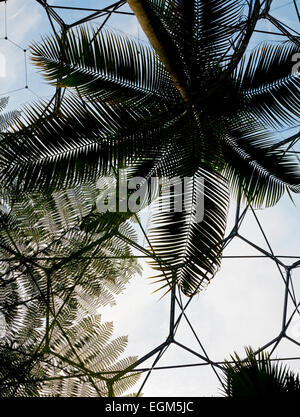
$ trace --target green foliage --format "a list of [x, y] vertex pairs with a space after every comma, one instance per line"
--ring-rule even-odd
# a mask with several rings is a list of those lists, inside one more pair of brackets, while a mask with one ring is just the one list
[[[2, 132], [6, 130], [13, 124], [17, 117], [18, 115], [19, 117], [21, 113], [18, 111], [11, 111], [1, 114], [0, 115], [0, 132]], [[8, 97], [5, 97], [0, 99], [0, 112], [2, 112], [6, 107], [8, 103], [9, 99]]]
[[12, 346], [1, 341], [0, 346], [0, 356], [1, 360], [0, 369], [0, 397], [37, 397], [41, 386], [38, 378], [43, 378], [46, 376], [44, 371], [40, 366], [37, 358], [32, 355], [28, 354], [26, 350], [21, 346], [17, 349]]
[[132, 357], [121, 358], [127, 346], [127, 337], [121, 337], [111, 340], [113, 329], [112, 323], [102, 322], [100, 315], [88, 315], [70, 326], [63, 327], [63, 331], [56, 327], [51, 339], [51, 352], [44, 356], [46, 362], [44, 366], [46, 374], [41, 388], [39, 392], [40, 396], [81, 397], [95, 397], [120, 396], [133, 387], [139, 378], [139, 374], [133, 372], [115, 380], [111, 385], [111, 380], [121, 371], [132, 367], [138, 358]]
[[224, 372], [224, 395], [235, 398], [242, 397], [269, 397], [276, 398], [280, 397], [293, 398], [300, 398], [300, 380], [298, 375], [296, 375], [285, 366], [277, 362], [272, 362], [269, 355], [261, 351], [256, 357], [254, 351], [250, 348], [246, 348], [247, 359], [244, 361], [236, 354], [231, 357], [232, 362], [226, 361]]
[[[127, 374], [126, 369], [131, 368], [135, 361], [134, 357], [124, 358], [123, 354], [127, 344], [127, 338], [122, 337], [112, 340], [113, 324], [100, 322], [99, 308], [114, 303], [114, 295], [122, 292], [131, 276], [140, 271], [128, 245], [119, 239], [107, 228], [95, 231], [85, 231], [80, 227], [84, 219], [91, 215], [99, 191], [94, 184], [84, 184], [79, 187], [47, 195], [38, 193], [26, 194], [11, 197], [9, 204], [0, 216], [0, 310], [5, 317], [6, 323], [5, 337], [0, 340], [0, 354], [2, 358], [0, 372], [0, 396], [106, 396], [121, 395], [134, 385], [138, 378], [136, 373]], [[136, 237], [133, 228], [124, 221], [117, 229], [134, 241]]]
[[[60, 319], [52, 331], [49, 350], [44, 350], [37, 344], [28, 345], [27, 339], [26, 348], [18, 343], [1, 342], [0, 347], [1, 364], [0, 369], [0, 397], [13, 397], [26, 396], [35, 397], [39, 396], [46, 397], [94, 397], [121, 396], [135, 385], [139, 378], [139, 373], [133, 372], [118, 377], [119, 373], [127, 369], [131, 370], [138, 357], [122, 357], [127, 345], [127, 337], [112, 339], [113, 327], [112, 323], [102, 322], [100, 315], [93, 315], [89, 314], [73, 323], [64, 315], [64, 322]], [[43, 338], [43, 329], [39, 330], [39, 343]]]

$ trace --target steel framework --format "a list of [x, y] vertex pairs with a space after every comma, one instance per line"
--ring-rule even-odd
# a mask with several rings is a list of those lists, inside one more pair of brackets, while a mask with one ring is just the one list
[[[162, 370], [207, 366], [211, 367], [220, 383], [223, 384], [220, 372], [225, 362], [215, 361], [208, 354], [200, 337], [195, 330], [188, 316], [188, 308], [192, 299], [186, 301], [177, 289], [173, 289], [170, 295], [169, 331], [165, 340], [137, 361], [134, 369], [121, 370], [119, 375], [129, 372], [141, 372], [144, 376], [143, 381], [139, 389], [138, 394], [143, 390], [152, 372]], [[275, 254], [266, 234], [250, 201], [244, 208], [238, 200], [236, 211], [234, 227], [224, 240], [223, 245], [224, 250], [234, 239], [238, 239], [257, 251], [257, 255], [241, 256], [224, 256], [224, 258], [267, 258], [274, 263], [284, 283], [285, 289], [283, 296], [284, 306], [282, 313], [282, 321], [279, 332], [275, 337], [259, 349], [256, 353], [267, 349], [270, 353], [273, 361], [300, 360], [300, 349], [298, 357], [280, 358], [272, 357], [273, 352], [283, 340], [287, 340], [300, 347], [300, 343], [289, 336], [287, 331], [296, 315], [300, 315], [300, 302], [294, 289], [293, 274], [296, 269], [300, 267], [300, 255], [296, 257], [282, 256]], [[45, 10], [53, 32], [62, 37], [71, 28], [96, 19], [102, 18], [98, 31], [102, 30], [112, 15], [117, 14], [125, 17], [134, 14], [125, 9], [126, 1], [117, 1], [103, 8], [72, 7], [70, 0], [67, 5], [53, 5], [46, 0], [31, 0], [36, 2]], [[281, 40], [290, 40], [300, 47], [300, 32], [274, 17], [273, 10], [283, 6], [273, 7], [273, 0], [263, 0], [261, 4], [261, 11], [260, 19], [268, 21], [271, 25], [269, 30], [255, 29], [254, 33], [270, 35]], [[175, 345], [195, 356], [195, 363], [170, 366], [159, 366], [160, 360], [171, 345]], [[248, 212], [252, 213], [263, 236], [268, 249], [264, 249], [248, 239], [240, 233], [241, 226]], [[176, 340], [176, 335], [178, 330], [183, 324], [189, 327], [200, 349], [194, 350]], [[246, 29], [249, 23], [245, 17], [237, 26], [231, 26], [232, 32], [232, 48], [237, 48], [239, 38]], [[86, 14], [81, 18], [68, 25], [59, 13], [63, 11], [75, 10]], [[298, 153], [294, 148], [300, 138], [300, 132], [281, 143], [286, 145], [286, 152]], [[157, 258], [152, 250], [148, 250], [138, 244], [134, 244], [134, 248], [142, 254], [137, 258]], [[27, 50], [14, 43], [7, 34], [7, 20], [5, 16], [5, 39], [24, 51], [25, 63], [24, 67], [27, 75], [26, 54]], [[300, 5], [297, 0], [290, 1], [300, 25]], [[58, 107], [64, 92], [57, 88], [52, 99]], [[143, 363], [152, 358], [153, 362], [150, 367], [142, 367]], [[294, 258], [294, 262], [290, 264], [284, 263], [287, 258]], [[147, 233], [140, 223], [141, 230], [147, 240]], [[41, 256], [35, 258], [35, 263], [44, 260]], [[26, 83], [24, 88], [29, 88], [26, 74], [25, 77]], [[7, 4], [10, 0], [1, 0], [0, 2]], [[288, 312], [291, 305], [293, 312]], [[25, 265], [28, 260], [23, 260]], [[87, 259], [83, 255], [81, 259]]]

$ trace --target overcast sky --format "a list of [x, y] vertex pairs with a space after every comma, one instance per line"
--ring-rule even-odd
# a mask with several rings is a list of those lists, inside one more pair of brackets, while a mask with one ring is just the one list
[[[242, 354], [245, 346], [260, 347], [278, 335], [281, 326], [285, 285], [276, 265], [272, 260], [248, 258], [249, 259], [224, 259], [220, 270], [207, 289], [194, 298], [187, 312], [201, 342], [211, 360], [221, 361], [235, 351]], [[0, 79], [0, 94], [7, 94], [10, 90], [22, 89], [10, 94], [10, 109], [15, 108], [34, 99], [38, 96], [46, 99], [50, 97], [53, 91], [28, 62], [26, 82], [24, 52], [32, 40], [38, 40], [41, 34], [47, 34], [50, 30], [45, 11], [33, 0], [8, 0], [7, 5], [8, 12], [7, 27], [8, 40], [0, 40], [0, 52], [6, 56], [6, 76]], [[165, 340], [168, 332], [169, 318], [169, 296], [160, 299], [161, 293], [152, 294], [156, 288], [152, 281], [147, 278], [153, 273], [145, 263], [143, 275], [133, 278], [125, 293], [117, 297], [117, 306], [104, 309], [103, 315], [106, 320], [113, 320], [115, 325], [115, 336], [129, 334], [129, 345], [127, 353], [142, 356]], [[208, 396], [220, 394], [220, 385], [210, 366], [200, 366], [191, 368], [176, 370], [153, 371], [143, 391], [144, 395], [165, 396]], [[283, 198], [275, 208], [255, 211], [276, 255], [300, 256], [299, 243], [300, 226], [299, 211], [300, 198], [295, 197], [295, 207], [288, 198]], [[200, 359], [177, 347], [170, 347], [158, 365], [163, 366], [201, 363]], [[249, 213], [241, 228], [241, 234], [251, 241], [267, 250], [267, 245], [253, 214]], [[144, 38], [133, 16], [111, 18], [109, 26], [141, 38]], [[274, 2], [274, 14], [287, 24], [299, 29], [295, 15], [290, 7], [291, 1], [278, 0]], [[239, 255], [260, 255], [256, 250], [236, 238], [225, 251], [224, 256]], [[176, 339], [203, 355], [198, 342], [183, 321]], [[282, 342], [274, 353], [279, 357], [291, 357], [300, 356], [297, 346], [289, 342]], [[110, 1], [100, 1], [74, 0], [66, 3], [76, 6], [99, 7], [99, 3], [107, 5]], [[296, 317], [290, 329], [291, 336], [300, 342], [300, 320]], [[0, 37], [5, 37], [4, 4], [0, 3]], [[300, 298], [300, 273], [295, 269], [293, 276], [296, 297]], [[69, 22], [74, 21], [84, 13], [64, 12], [63, 17]], [[234, 218], [235, 204], [232, 201], [228, 231]], [[253, 40], [251, 47], [255, 46], [263, 39], [258, 34]], [[289, 362], [292, 368], [300, 371], [300, 367], [294, 362]], [[262, 22], [260, 29], [275, 30]], [[63, 5], [65, 1], [52, 1], [52, 4]], [[274, 36], [264, 36], [264, 39], [275, 40]], [[285, 259], [286, 264], [292, 264], [295, 260]], [[144, 366], [153, 363], [149, 360]], [[29, 89], [24, 89], [27, 82]]]

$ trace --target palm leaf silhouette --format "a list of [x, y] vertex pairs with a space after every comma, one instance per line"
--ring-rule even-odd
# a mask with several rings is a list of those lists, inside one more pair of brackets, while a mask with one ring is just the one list
[[299, 376], [295, 374], [286, 367], [278, 362], [272, 362], [268, 353], [261, 352], [256, 356], [254, 352], [251, 348], [246, 348], [247, 359], [243, 360], [236, 354], [231, 357], [231, 361], [225, 362], [224, 379], [224, 394], [229, 397], [237, 398], [242, 397], [259, 397], [276, 398], [280, 397], [287, 398], [299, 398], [300, 392], [300, 383]]
[[[164, 266], [163, 279], [178, 284], [184, 293], [191, 296], [209, 282], [219, 268], [228, 207], [229, 191], [240, 194], [258, 207], [275, 204], [285, 191], [299, 192], [299, 168], [296, 160], [286, 155], [274, 138], [273, 127], [284, 124], [295, 126], [299, 103], [299, 79], [290, 73], [290, 59], [297, 47], [289, 42], [276, 46], [264, 44], [245, 57], [245, 53], [261, 11], [261, 5], [258, 0], [247, 11], [248, 26], [240, 38], [236, 48], [231, 48], [233, 32], [230, 28], [238, 24], [245, 9], [241, 1], [150, 1], [130, 0], [129, 3], [150, 41], [151, 47], [123, 35], [107, 32], [97, 34], [86, 26], [68, 33], [63, 37], [49, 37], [32, 47], [34, 62], [54, 85], [69, 89], [58, 111], [54, 105], [36, 105], [26, 110], [16, 123], [13, 133], [3, 135], [0, 152], [1, 174], [5, 185], [16, 181], [20, 189], [54, 189], [71, 186], [87, 180], [94, 179], [118, 166], [134, 167], [133, 174], [144, 176], [148, 181], [151, 176], [189, 177], [193, 184], [186, 193], [189, 208], [180, 213], [160, 213], [150, 234], [152, 248]], [[199, 177], [204, 178], [205, 186], [203, 194], [205, 213], [202, 223], [194, 222], [197, 198], [201, 193]]]

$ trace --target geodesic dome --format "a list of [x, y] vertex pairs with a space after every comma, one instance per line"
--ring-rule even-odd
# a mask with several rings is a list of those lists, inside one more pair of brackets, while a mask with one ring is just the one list
[[[232, 213], [227, 235], [223, 243], [224, 252], [223, 257], [224, 262], [239, 262], [240, 269], [236, 269], [235, 273], [240, 276], [243, 272], [241, 264], [242, 260], [252, 264], [251, 270], [253, 275], [260, 274], [259, 270], [262, 260], [270, 265], [275, 282], [279, 313], [275, 318], [276, 324], [274, 331], [270, 338], [263, 335], [257, 353], [265, 350], [271, 353], [271, 358], [275, 361], [290, 362], [292, 367], [298, 367], [300, 339], [298, 328], [300, 309], [299, 294], [300, 289], [298, 271], [300, 264], [300, 255], [276, 252], [264, 226], [264, 222], [269, 220], [265, 214], [260, 213], [252, 207], [251, 202], [245, 203], [238, 201], [236, 209]], [[204, 334], [212, 339], [208, 345], [214, 345], [214, 336], [201, 328], [201, 319], [203, 327], [209, 324], [209, 316], [197, 317], [196, 327], [189, 315], [191, 305], [200, 303], [203, 297], [207, 296], [209, 289], [197, 299], [186, 299], [178, 290], [173, 289], [169, 299], [168, 329], [164, 329], [165, 333], [163, 339], [141, 356], [132, 372], [142, 372], [143, 381], [138, 392], [146, 392], [147, 384], [151, 384], [151, 374], [166, 372], [171, 379], [171, 372], [196, 369], [200, 381], [203, 368], [210, 368], [217, 382], [222, 385], [221, 373], [224, 362], [218, 358], [208, 349]], [[57, 4], [43, 0], [27, 0], [28, 7], [41, 8], [44, 13], [42, 23], [47, 21], [48, 27], [40, 27], [43, 33], [51, 31], [60, 36], [69, 29], [88, 22], [97, 26], [98, 32], [110, 24], [118, 30], [128, 31], [129, 24], [136, 25], [134, 35], [143, 37], [138, 28], [133, 14], [124, 0], [113, 3], [106, 1], [70, 1], [66, 3], [62, 1]], [[264, 7], [250, 48], [255, 48], [261, 41], [291, 41], [300, 47], [300, 3], [295, 0], [286, 3], [275, 1], [263, 1]], [[19, 54], [19, 62], [23, 61], [22, 66], [18, 67], [18, 72], [23, 74], [15, 88], [0, 91], [1, 96], [13, 96], [21, 91], [25, 94], [30, 93], [34, 96], [41, 96], [39, 89], [39, 82], [35, 74], [31, 84], [31, 76], [28, 71], [28, 44], [22, 40], [15, 39], [15, 32], [10, 29], [11, 21], [9, 11], [11, 4], [18, 4], [13, 0], [1, 1], [4, 31], [0, 40]], [[237, 26], [232, 26], [232, 49], [238, 48], [240, 35], [245, 32], [250, 22], [246, 14]], [[300, 137], [300, 133], [295, 131], [283, 140], [287, 153], [299, 154], [297, 144]], [[60, 89], [54, 91], [48, 87], [44, 90], [50, 102], [54, 100], [58, 107], [64, 92]], [[171, 360], [165, 360], [171, 348], [184, 351], [188, 356], [185, 363], [177, 363], [175, 354], [171, 354]], [[280, 346], [288, 342], [294, 347], [292, 356], [281, 354]], [[136, 247], [138, 257], [142, 256], [152, 258], [153, 254], [146, 251], [142, 243]], [[274, 229], [285, 229], [285, 218], [282, 223], [274, 225]], [[268, 287], [266, 294], [272, 298], [272, 287]], [[283, 137], [286, 132], [277, 132], [278, 137]], [[197, 394], [201, 395], [201, 385]], [[216, 337], [217, 343], [223, 343]], [[23, 18], [20, 12], [17, 17]], [[241, 309], [243, 303], [239, 300]], [[224, 359], [228, 352], [224, 352]]]

